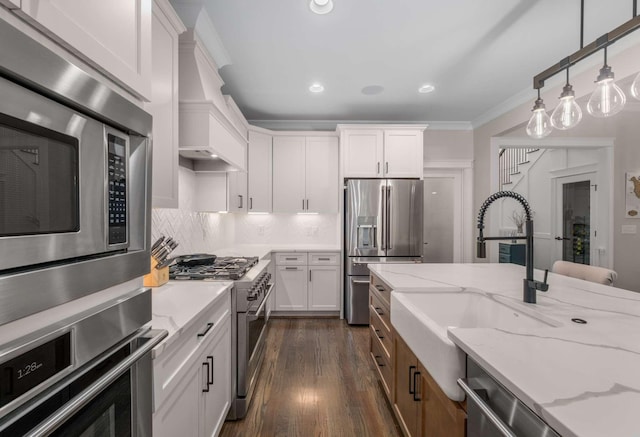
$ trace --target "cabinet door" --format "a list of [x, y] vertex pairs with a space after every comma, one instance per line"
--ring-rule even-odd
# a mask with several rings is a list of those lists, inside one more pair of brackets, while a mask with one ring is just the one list
[[382, 177], [383, 151], [383, 130], [369, 129], [371, 130], [345, 130], [341, 136], [342, 146], [343, 147], [344, 177]]
[[419, 388], [422, 400], [422, 428], [421, 435], [433, 437], [465, 437], [466, 419], [466, 413], [459, 403], [450, 400], [442, 390], [432, 378], [424, 366], [419, 362], [420, 381], [421, 381]]
[[249, 135], [248, 164], [248, 212], [272, 212], [272, 136], [250, 130]]
[[273, 141], [273, 211], [287, 213], [306, 212], [305, 179], [305, 137], [299, 136], [290, 136], [282, 137], [274, 136]]
[[33, 22], [47, 33], [105, 73], [135, 95], [146, 101], [151, 99], [151, 65], [152, 60], [151, 39], [151, 0], [106, 0], [46, 0], [22, 0], [20, 14], [27, 19]]
[[393, 366], [394, 378], [394, 385], [393, 405], [401, 425], [407, 436], [412, 437], [418, 436], [418, 433], [421, 428], [421, 423], [420, 416], [421, 412], [419, 396], [416, 392], [416, 388], [419, 384], [418, 364], [418, 360], [413, 353], [400, 336], [395, 333], [393, 337], [394, 348], [394, 362]]
[[247, 172], [234, 171], [234, 172], [227, 172], [228, 196], [227, 202], [229, 212], [247, 212]]
[[169, 395], [158, 409], [154, 412], [153, 419], [153, 437], [159, 437], [192, 436], [197, 436], [199, 432], [199, 394], [202, 389], [199, 366], [193, 366], [186, 374], [175, 390]]
[[306, 137], [305, 166], [306, 212], [331, 213], [338, 213], [339, 187], [339, 157], [338, 140], [334, 137]]
[[196, 191], [194, 197], [194, 210], [202, 212], [212, 212], [227, 211], [227, 177], [226, 173], [196, 173]]
[[275, 311], [299, 311], [307, 310], [307, 298], [308, 270], [306, 266], [278, 266], [276, 273], [276, 282], [277, 288]]
[[390, 130], [384, 132], [384, 177], [396, 178], [415, 177], [422, 178], [423, 174], [423, 135], [421, 131], [411, 130]]
[[178, 34], [184, 29], [177, 29], [174, 25], [177, 15], [169, 6], [154, 1], [153, 7], [152, 36], [153, 63], [151, 101], [145, 107], [153, 117], [153, 162], [152, 203], [154, 208], [178, 208], [178, 202], [178, 100]]
[[[227, 316], [222, 324], [217, 325], [217, 331], [211, 341], [205, 348], [200, 361], [202, 387], [200, 401], [200, 410], [201, 437], [212, 437], [218, 435], [228, 412], [231, 400], [231, 335], [230, 316]], [[174, 434], [178, 436], [187, 434]]]
[[312, 311], [335, 311], [340, 309], [339, 300], [339, 266], [310, 266], [309, 270], [308, 309]]

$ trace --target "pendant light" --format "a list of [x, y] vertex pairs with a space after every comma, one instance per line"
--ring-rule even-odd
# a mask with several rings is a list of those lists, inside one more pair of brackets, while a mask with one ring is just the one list
[[640, 73], [639, 73], [634, 80], [631, 86], [631, 93], [633, 97], [640, 100]]
[[540, 96], [540, 89], [538, 89], [538, 97], [534, 104], [532, 111], [533, 113], [526, 127], [526, 131], [527, 135], [535, 139], [540, 139], [549, 135], [552, 130], [550, 119], [545, 110], [545, 106]]
[[551, 123], [554, 128], [561, 130], [566, 130], [574, 127], [582, 120], [582, 111], [575, 99], [575, 93], [569, 83], [569, 68], [566, 69], [567, 80], [560, 97], [560, 102], [551, 114]]
[[604, 52], [604, 64], [600, 71], [596, 81], [596, 88], [589, 100], [587, 106], [588, 112], [593, 116], [599, 118], [605, 118], [616, 114], [622, 110], [626, 101], [625, 93], [614, 83], [614, 74], [611, 69], [607, 64], [607, 48], [605, 45]]

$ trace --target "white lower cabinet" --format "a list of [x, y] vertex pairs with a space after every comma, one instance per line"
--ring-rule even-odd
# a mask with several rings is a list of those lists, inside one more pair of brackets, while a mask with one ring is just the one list
[[228, 295], [215, 308], [202, 317], [176, 339], [153, 361], [154, 375], [154, 400], [153, 433], [154, 437], [196, 436], [209, 437], [218, 435], [228, 412], [232, 398], [231, 375], [231, 312], [230, 299]]
[[340, 311], [340, 268], [338, 264], [339, 257], [337, 253], [325, 253], [327, 254], [300, 252], [296, 253], [279, 253], [275, 256], [276, 262], [276, 294], [275, 311]]

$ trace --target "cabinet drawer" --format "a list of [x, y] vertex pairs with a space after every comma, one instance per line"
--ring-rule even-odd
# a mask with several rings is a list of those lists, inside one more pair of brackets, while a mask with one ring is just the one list
[[276, 265], [307, 265], [307, 252], [302, 252], [298, 253], [276, 253]]
[[379, 341], [386, 355], [389, 360], [391, 359], [392, 343], [391, 334], [387, 329], [373, 309], [370, 309], [370, 328], [372, 336], [372, 341], [376, 339]]
[[387, 357], [377, 337], [371, 330], [371, 357], [379, 374], [379, 376], [388, 398], [391, 394], [392, 370], [390, 365], [390, 361]]
[[501, 243], [499, 243], [499, 254], [504, 254], [509, 255], [511, 252], [511, 246], [507, 244]]
[[375, 292], [370, 292], [370, 311], [373, 311], [380, 319], [387, 331], [390, 332], [391, 330], [390, 316], [390, 312], [388, 306], [384, 305], [378, 296]]
[[510, 263], [511, 261], [511, 256], [508, 254], [500, 253], [499, 256], [499, 263]]
[[[153, 360], [154, 384], [154, 404], [156, 409], [161, 405], [167, 397], [179, 384], [183, 376], [198, 358], [201, 353], [202, 349], [217, 332], [221, 330], [226, 319], [230, 318], [231, 307], [230, 292], [223, 296], [208, 313], [198, 318], [192, 323], [178, 336], [158, 358]], [[162, 342], [156, 349], [164, 347]]]
[[309, 253], [309, 265], [339, 265], [339, 253]]
[[388, 307], [390, 307], [390, 298], [391, 288], [384, 283], [376, 276], [372, 274], [371, 277], [371, 289], [373, 289], [374, 293], [377, 293], [384, 304]]

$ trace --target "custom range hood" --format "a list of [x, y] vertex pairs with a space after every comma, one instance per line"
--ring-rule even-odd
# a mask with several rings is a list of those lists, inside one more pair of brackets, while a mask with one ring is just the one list
[[182, 157], [194, 160], [194, 168], [210, 171], [246, 170], [247, 142], [247, 122], [231, 97], [223, 95], [220, 89], [224, 82], [218, 73], [218, 69], [213, 59], [193, 29], [189, 29], [180, 36], [179, 67], [179, 153]]

